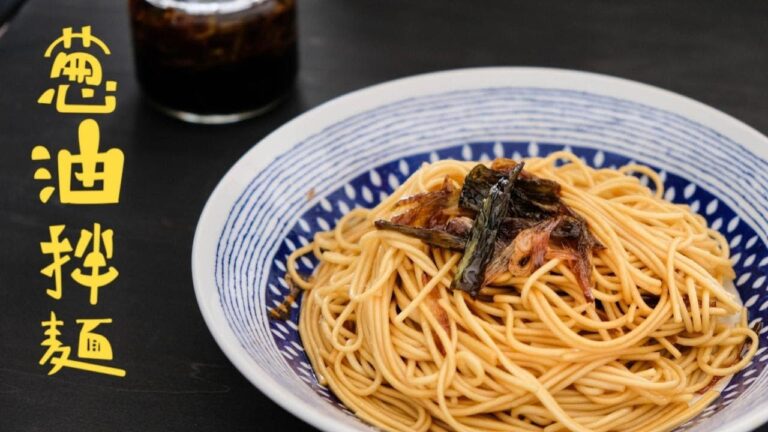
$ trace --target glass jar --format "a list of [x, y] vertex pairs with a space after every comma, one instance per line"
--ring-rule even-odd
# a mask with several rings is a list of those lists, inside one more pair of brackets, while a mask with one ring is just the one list
[[228, 123], [255, 116], [272, 108], [286, 95], [292, 86], [297, 70], [297, 51], [295, 13], [295, 0], [129, 0], [137, 78], [148, 99], [164, 112], [186, 121], [201, 123]]

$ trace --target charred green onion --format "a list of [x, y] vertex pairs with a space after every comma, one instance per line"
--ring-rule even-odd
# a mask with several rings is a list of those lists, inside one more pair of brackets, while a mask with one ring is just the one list
[[396, 231], [409, 236], [417, 238], [430, 245], [443, 248], [464, 251], [466, 239], [437, 229], [418, 228], [406, 225], [398, 224], [383, 220], [378, 220], [374, 222], [377, 229]]
[[[559, 185], [555, 182], [548, 180], [531, 177], [526, 178], [522, 177], [516, 181], [515, 187], [511, 192], [509, 215], [513, 217], [520, 217], [541, 220], [562, 211], [562, 204], [559, 197]], [[493, 185], [497, 183], [500, 179], [506, 177], [507, 173], [491, 169], [480, 164], [473, 168], [466, 177], [459, 198], [459, 207], [475, 211], [479, 211], [485, 198]], [[518, 163], [513, 170], [519, 165]]]
[[571, 269], [582, 289], [585, 301], [594, 302], [591, 290], [591, 253], [602, 247], [589, 231], [585, 220], [569, 209], [560, 198], [560, 185], [553, 181], [538, 178], [523, 170], [523, 164], [510, 159], [495, 159], [489, 168], [482, 164], [476, 165], [465, 178], [460, 191], [447, 176], [440, 189], [411, 196], [399, 201], [395, 207], [403, 210], [389, 220], [375, 221], [377, 229], [391, 230], [419, 239], [431, 246], [464, 252], [451, 287], [469, 292], [474, 298], [485, 284], [492, 284], [496, 276], [506, 273], [516, 276], [527, 276], [541, 266], [545, 260], [559, 259]]
[[473, 297], [477, 295], [483, 284], [485, 277], [485, 270], [493, 255], [496, 239], [502, 222], [506, 216], [509, 207], [510, 193], [523, 167], [522, 163], [516, 166], [510, 173], [508, 178], [501, 178], [495, 185], [491, 187], [488, 195], [484, 198], [482, 206], [475, 220], [461, 260], [451, 286], [452, 289], [458, 289], [469, 293]]

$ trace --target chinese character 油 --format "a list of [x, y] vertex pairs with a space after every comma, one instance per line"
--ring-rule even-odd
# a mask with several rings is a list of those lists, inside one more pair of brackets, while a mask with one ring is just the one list
[[[91, 119], [86, 119], [81, 122], [78, 129], [78, 137], [79, 153], [73, 153], [65, 149], [58, 151], [57, 162], [59, 201], [64, 204], [113, 204], [119, 202], [124, 160], [123, 151], [117, 148], [111, 148], [103, 152], [99, 152], [100, 136], [98, 123]], [[51, 156], [47, 148], [43, 146], [37, 146], [32, 149], [31, 159], [37, 161], [50, 160]], [[46, 203], [54, 193], [56, 186], [46, 186], [41, 191], [39, 195], [40, 202]], [[34, 173], [34, 180], [51, 180], [52, 176], [50, 170], [40, 167]]]

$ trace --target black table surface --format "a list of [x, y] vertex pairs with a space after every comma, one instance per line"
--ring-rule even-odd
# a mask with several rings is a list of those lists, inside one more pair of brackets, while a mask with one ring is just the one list
[[[587, 70], [642, 81], [690, 96], [739, 118], [764, 133], [768, 132], [768, 5], [767, 1], [547, 1], [299, 0], [300, 70], [294, 93], [282, 106], [260, 118], [229, 126], [207, 127], [181, 123], [157, 113], [146, 105], [135, 82], [126, 1], [30, 0], [23, 6], [0, 41], [0, 399], [0, 431], [177, 431], [314, 430], [269, 400], [240, 375], [218, 348], [197, 309], [190, 273], [190, 255], [195, 225], [208, 195], [229, 167], [247, 150], [281, 124], [324, 101], [353, 90], [398, 77], [451, 68], [504, 65], [532, 65]], [[31, 148], [41, 143], [53, 149], [74, 148], [79, 117], [59, 114], [35, 101], [47, 84], [50, 65], [42, 56], [45, 49], [65, 27], [87, 25], [110, 46], [113, 54], [103, 60], [105, 72], [118, 80], [118, 108], [113, 114], [99, 118], [103, 145], [123, 149], [126, 157], [121, 203], [111, 206], [68, 206], [37, 201], [41, 183], [32, 179], [36, 165], [30, 159]], [[88, 306], [85, 287], [65, 288], [64, 299], [55, 302], [43, 293], [49, 281], [38, 273], [48, 262], [38, 243], [47, 239], [49, 224], [66, 224], [70, 234], [95, 222], [101, 222], [115, 230], [115, 255], [111, 263], [121, 271], [118, 281], [102, 289], [98, 306]], [[37, 363], [43, 351], [41, 322], [54, 309], [73, 331], [75, 317], [110, 317], [115, 321], [104, 330], [115, 350], [115, 364], [128, 370], [123, 380], [66, 369], [52, 376]]]

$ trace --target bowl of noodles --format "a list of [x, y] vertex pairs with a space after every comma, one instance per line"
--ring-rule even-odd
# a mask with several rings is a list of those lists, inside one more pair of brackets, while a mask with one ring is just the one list
[[432, 73], [382, 84], [335, 99], [287, 123], [250, 150], [222, 179], [203, 210], [195, 237], [192, 260], [195, 291], [205, 321], [222, 350], [253, 384], [288, 411], [323, 431], [750, 431], [768, 420], [768, 343], [762, 323], [768, 312], [768, 219], [768, 139], [737, 120], [683, 96], [627, 80], [580, 72], [535, 68], [484, 68]]

